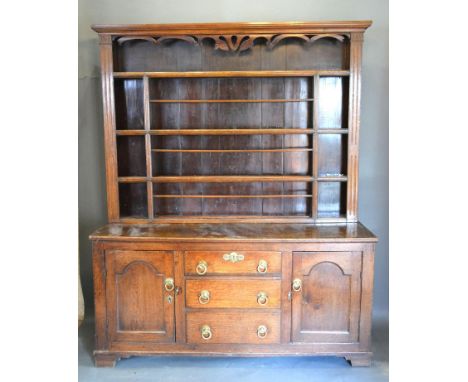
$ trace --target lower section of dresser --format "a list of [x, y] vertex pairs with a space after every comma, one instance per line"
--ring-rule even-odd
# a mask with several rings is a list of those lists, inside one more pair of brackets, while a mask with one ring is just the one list
[[93, 240], [93, 263], [96, 325], [95, 366], [112, 366], [121, 357], [156, 355], [233, 356], [261, 357], [266, 356], [333, 356], [344, 357], [354, 366], [368, 366], [371, 360], [370, 341], [374, 253], [375, 241], [333, 241], [307, 242], [296, 241], [242, 242], [225, 240], [221, 241], [171, 241], [155, 240], [142, 242], [129, 237], [124, 240]]

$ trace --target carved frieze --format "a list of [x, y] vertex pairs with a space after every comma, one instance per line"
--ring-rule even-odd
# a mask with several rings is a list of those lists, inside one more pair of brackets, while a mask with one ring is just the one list
[[142, 40], [151, 42], [155, 44], [159, 44], [165, 41], [172, 40], [182, 40], [197, 46], [201, 44], [203, 40], [210, 40], [214, 41], [214, 48], [224, 51], [239, 52], [245, 51], [251, 48], [256, 40], [263, 40], [268, 48], [272, 49], [283, 40], [292, 38], [302, 40], [305, 44], [310, 44], [320, 39], [327, 38], [334, 39], [343, 42], [347, 35], [345, 34], [251, 34], [247, 35], [184, 35], [150, 36], [127, 36], [118, 38], [116, 42], [121, 43], [133, 40]]

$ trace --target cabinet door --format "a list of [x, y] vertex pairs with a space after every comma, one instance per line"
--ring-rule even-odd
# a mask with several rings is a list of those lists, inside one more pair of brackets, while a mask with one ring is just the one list
[[[292, 303], [292, 342], [301, 342], [342, 343], [358, 342], [358, 331], [360, 307], [361, 281], [361, 267], [362, 257], [360, 252], [302, 252], [293, 254], [293, 280]], [[294, 283], [294, 279], [300, 281], [302, 289], [295, 291], [294, 286], [298, 289], [299, 282]]]
[[[160, 251], [108, 251], [106, 255], [106, 263], [107, 273], [106, 282], [108, 314], [108, 331], [110, 341], [138, 341], [161, 342], [174, 342], [174, 291], [167, 291], [165, 285], [166, 280], [170, 278], [174, 279], [173, 253]], [[169, 284], [167, 289], [171, 289]]]

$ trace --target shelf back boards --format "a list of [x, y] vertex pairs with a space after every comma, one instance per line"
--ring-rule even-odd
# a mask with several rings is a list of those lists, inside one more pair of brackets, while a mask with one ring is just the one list
[[315, 222], [357, 222], [359, 98], [362, 37], [370, 22], [323, 22], [319, 23], [254, 23], [93, 26], [100, 36], [103, 91], [108, 214], [110, 222]]

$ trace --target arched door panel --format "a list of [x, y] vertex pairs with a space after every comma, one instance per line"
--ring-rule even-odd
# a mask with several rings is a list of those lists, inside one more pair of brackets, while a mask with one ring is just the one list
[[361, 252], [298, 252], [293, 254], [293, 280], [301, 280], [301, 290], [292, 293], [292, 342], [298, 342], [349, 343], [358, 341], [358, 326], [360, 306], [361, 275]]
[[107, 295], [109, 334], [111, 342], [128, 341], [174, 342], [174, 293], [165, 290], [164, 283], [167, 278], [173, 278], [173, 252], [155, 251], [109, 251], [106, 255], [106, 260], [108, 272], [107, 277]]

